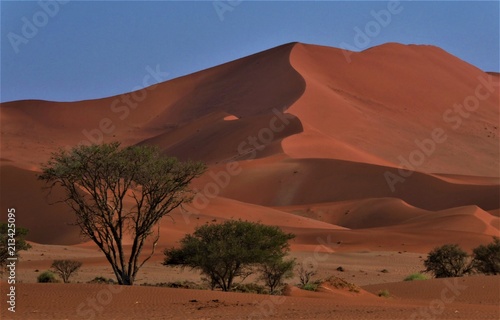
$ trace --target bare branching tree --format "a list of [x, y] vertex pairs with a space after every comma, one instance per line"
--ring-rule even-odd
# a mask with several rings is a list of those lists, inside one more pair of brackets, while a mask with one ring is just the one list
[[[192, 200], [193, 192], [188, 188], [191, 181], [202, 174], [206, 169], [204, 164], [196, 162], [180, 162], [176, 159], [162, 156], [157, 148], [146, 146], [136, 146], [121, 148], [119, 143], [75, 147], [69, 151], [61, 150], [53, 154], [50, 160], [42, 166], [42, 172], [39, 178], [49, 183], [50, 188], [58, 185], [66, 190], [66, 197], [62, 201], [68, 204], [76, 214], [76, 223], [80, 228], [83, 235], [91, 239], [103, 252], [113, 269], [119, 284], [129, 285], [133, 283], [139, 269], [152, 257], [159, 238], [159, 224], [160, 219], [179, 206]], [[140, 254], [148, 237], [152, 238], [151, 252], [140, 261]], [[131, 247], [126, 253], [123, 242], [130, 237]], [[152, 231], [157, 224], [157, 231]]]
[[298, 273], [301, 285], [304, 286], [309, 283], [312, 277], [317, 274], [317, 273], [316, 269], [312, 263], [307, 264], [306, 266], [304, 262], [300, 263], [297, 269], [297, 273]]
[[54, 271], [56, 273], [60, 275], [64, 283], [68, 283], [71, 276], [78, 271], [78, 269], [82, 266], [82, 262], [73, 260], [54, 260], [51, 266], [51, 267]]

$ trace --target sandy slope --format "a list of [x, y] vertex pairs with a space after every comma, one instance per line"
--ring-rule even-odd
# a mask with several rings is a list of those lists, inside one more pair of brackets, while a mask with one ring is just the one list
[[[159, 282], [163, 274], [161, 249], [177, 245], [179, 239], [199, 225], [231, 219], [244, 219], [278, 226], [297, 235], [291, 243], [293, 254], [299, 257], [321, 252], [336, 257], [351, 269], [344, 275], [360, 280], [359, 284], [399, 281], [404, 273], [421, 270], [421, 255], [438, 245], [454, 242], [469, 250], [499, 234], [500, 187], [498, 74], [486, 73], [433, 46], [387, 44], [357, 53], [349, 53], [350, 63], [341, 49], [291, 43], [190, 75], [162, 83], [139, 91], [102, 99], [75, 102], [19, 101], [0, 104], [0, 152], [1, 212], [16, 207], [18, 225], [30, 228], [29, 240], [47, 245], [27, 254], [21, 272], [28, 283], [20, 283], [19, 319], [75, 318], [78, 304], [105, 288], [78, 284], [67, 286], [34, 284], [35, 270], [48, 268], [52, 259], [69, 256], [84, 260], [91, 268], [85, 272], [86, 277], [110, 270], [94, 246], [79, 237], [77, 228], [69, 225], [74, 218], [62, 204], [48, 205], [63, 196], [63, 190], [54, 189], [49, 197], [36, 177], [41, 162], [46, 161], [52, 151], [73, 146], [81, 142], [120, 141], [125, 145], [144, 144], [156, 145], [167, 155], [209, 163], [209, 171], [193, 184], [201, 196], [184, 211], [177, 209], [161, 222], [159, 250], [147, 265], [144, 279]], [[395, 297], [384, 300], [368, 293], [356, 298], [340, 294], [331, 295], [328, 288], [317, 294], [292, 290], [284, 303], [274, 308], [270, 318], [408, 318], [416, 308], [426, 308], [432, 299], [426, 297], [444, 285], [441, 280], [423, 283], [386, 284]], [[128, 288], [102, 311], [101, 318], [132, 318], [146, 314], [151, 318], [233, 318], [253, 313], [269, 297], [153, 288]], [[440, 318], [485, 319], [498, 318], [497, 278], [473, 277], [465, 280], [470, 291], [447, 305]], [[399, 265], [401, 259], [405, 261], [399, 272], [381, 279], [380, 269]], [[337, 266], [335, 262], [324, 264], [324, 277], [334, 272]], [[174, 281], [183, 275], [170, 271], [167, 278]], [[55, 312], [50, 310], [54, 300], [62, 299]], [[383, 287], [366, 287], [373, 293]], [[360, 265], [372, 273], [357, 271]], [[469, 102], [469, 110], [460, 107]], [[44, 299], [35, 299], [42, 291]], [[369, 264], [377, 259], [376, 268]]]

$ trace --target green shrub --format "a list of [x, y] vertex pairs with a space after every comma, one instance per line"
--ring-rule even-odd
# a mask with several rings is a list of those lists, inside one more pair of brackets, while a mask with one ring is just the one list
[[89, 283], [96, 284], [94, 283], [101, 284], [113, 284], [116, 282], [112, 279], [109, 279], [102, 276], [98, 276], [93, 279], [87, 282], [88, 283]]
[[265, 287], [261, 285], [254, 283], [246, 283], [248, 284], [236, 283], [238, 284], [234, 284], [231, 290], [231, 291], [236, 292], [247, 293], [264, 294], [268, 294], [269, 290]]
[[429, 279], [423, 274], [419, 273], [413, 273], [415, 274], [411, 274], [405, 278], [404, 277], [404, 281], [424, 280], [425, 280]]
[[[293, 234], [283, 232], [279, 227], [238, 220], [229, 220], [220, 224], [208, 224], [197, 227], [193, 234], [186, 235], [180, 242], [182, 246], [177, 249], [173, 248], [164, 250], [165, 257], [164, 266], [179, 266], [201, 271], [202, 275], [207, 279], [212, 289], [220, 288], [224, 291], [230, 291], [237, 278], [245, 279], [251, 273], [255, 272], [255, 267], [272, 262], [278, 262], [269, 270], [273, 286], [280, 283], [283, 276], [287, 274], [290, 268], [287, 264], [292, 262], [282, 260], [289, 251], [288, 241], [294, 238]], [[279, 266], [278, 273], [272, 268]]]
[[390, 296], [390, 294], [388, 290], [386, 289], [379, 291], [378, 296], [380, 297], [389, 298]]
[[37, 281], [40, 283], [57, 283], [58, 281], [54, 273], [50, 271], [44, 271], [44, 272], [40, 274], [37, 278]]
[[473, 266], [476, 271], [480, 273], [486, 274], [490, 274], [495, 275], [500, 274], [500, 238], [496, 237], [493, 237], [493, 242], [487, 245], [481, 245], [473, 250]]
[[318, 290], [319, 284], [317, 283], [307, 283], [301, 287], [303, 288], [301, 289], [311, 291], [316, 291]]

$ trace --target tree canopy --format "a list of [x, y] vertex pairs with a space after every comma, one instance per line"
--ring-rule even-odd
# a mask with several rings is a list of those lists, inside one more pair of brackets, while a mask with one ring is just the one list
[[[180, 248], [165, 249], [165, 256], [164, 265], [171, 266], [175, 265], [200, 270], [202, 274], [208, 277], [211, 282], [212, 288], [219, 287], [224, 291], [230, 291], [236, 277], [243, 279], [255, 271], [254, 267], [275, 261], [281, 261], [289, 250], [288, 241], [295, 236], [289, 233], [285, 233], [277, 227], [244, 221], [229, 220], [221, 224], [207, 224], [196, 228], [194, 233], [186, 236], [182, 239]], [[279, 280], [271, 279], [272, 284], [278, 284]], [[287, 274], [284, 270], [281, 274]]]
[[[6, 222], [0, 222], [0, 273], [2, 268], [7, 264], [7, 258], [12, 257], [17, 257], [19, 251], [23, 250], [27, 250], [31, 248], [30, 244], [26, 242], [25, 238], [28, 233], [28, 229], [20, 227], [16, 227], [14, 231], [13, 228], [9, 228], [9, 224]], [[15, 251], [9, 250], [9, 238], [10, 239], [14, 239], [14, 241], [10, 240], [13, 246], [10, 246]]]
[[[61, 150], [53, 154], [49, 161], [43, 165], [39, 179], [46, 181], [50, 187], [58, 185], [66, 190], [66, 196], [62, 201], [69, 205], [76, 214], [76, 223], [80, 228], [83, 235], [91, 239], [103, 252], [113, 269], [119, 284], [132, 284], [138, 271], [153, 254], [159, 235], [159, 230], [155, 233], [153, 229], [160, 219], [179, 206], [192, 200], [193, 193], [189, 186], [191, 181], [202, 174], [206, 169], [204, 164], [197, 162], [179, 162], [176, 158], [162, 156], [158, 148], [149, 146], [133, 146], [121, 148], [119, 143], [85, 146], [78, 146], [70, 150]], [[151, 236], [153, 240], [150, 254], [141, 261], [138, 261], [146, 239]], [[123, 243], [125, 237], [130, 237], [132, 244], [130, 250], [125, 253]]]

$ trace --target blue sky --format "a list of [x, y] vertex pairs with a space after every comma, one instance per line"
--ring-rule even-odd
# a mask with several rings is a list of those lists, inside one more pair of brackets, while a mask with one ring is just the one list
[[[44, 0], [45, 8], [39, 2], [23, 1], [1, 1], [1, 98], [2, 102], [25, 99], [38, 99], [60, 101], [72, 101], [99, 98], [129, 92], [141, 85], [148, 68], [161, 70], [163, 81], [204, 69], [286, 43], [295, 41], [337, 47], [347, 44], [360, 50], [388, 42], [436, 45], [485, 71], [499, 71], [499, 1], [403, 1], [398, 5], [389, 1], [205, 1], [66, 1]], [[366, 43], [355, 43], [356, 28], [363, 31], [368, 25], [374, 28]], [[383, 10], [390, 13], [390, 22], [383, 25], [371, 14]]]

